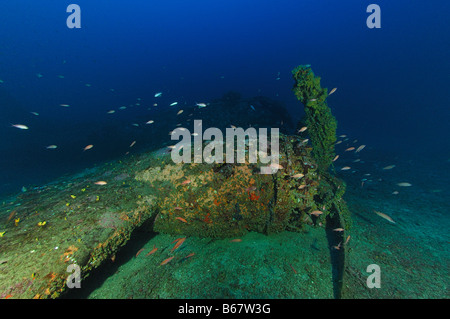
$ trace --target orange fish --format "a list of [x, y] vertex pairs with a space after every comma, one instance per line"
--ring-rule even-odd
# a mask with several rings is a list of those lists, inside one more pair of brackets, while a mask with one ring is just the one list
[[185, 259], [189, 258], [195, 255], [195, 253], [191, 253], [185, 257]]
[[297, 274], [296, 270], [295, 270], [291, 264], [289, 262], [290, 267], [291, 267], [295, 274]]
[[173, 251], [180, 247], [183, 243], [185, 241], [186, 237], [179, 239], [175, 245], [172, 249], [171, 251]]
[[147, 252], [146, 256], [148, 256], [154, 253], [159, 249], [155, 247], [155, 244], [153, 248], [148, 254]]
[[243, 240], [241, 239], [232, 239], [234, 240], [230, 240], [230, 242], [240, 242]]
[[346, 151], [350, 151], [355, 150], [355, 147], [350, 147], [345, 150]]
[[139, 257], [137, 256], [145, 249], [141, 249], [136, 253], [135, 257]]
[[181, 221], [182, 222], [187, 223], [186, 219], [185, 219], [181, 217], [176, 217], [176, 219]]
[[7, 219], [7, 223], [8, 222], [13, 218], [16, 213], [16, 211], [12, 211]]
[[171, 244], [172, 244], [182, 239], [183, 238], [178, 238], [174, 240]]
[[350, 238], [351, 238], [349, 234], [344, 244], [345, 245], [349, 242]]
[[161, 266], [166, 264], [170, 262], [174, 257], [173, 255], [172, 257], [170, 257], [166, 259], [160, 264]]
[[88, 145], [82, 150], [85, 151], [93, 148], [93, 145]]
[[191, 183], [191, 182], [189, 179], [184, 181], [180, 184], [182, 185], [185, 185]]

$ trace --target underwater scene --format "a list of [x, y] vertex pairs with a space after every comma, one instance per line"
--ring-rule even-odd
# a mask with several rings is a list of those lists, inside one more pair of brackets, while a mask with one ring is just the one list
[[[131, 299], [228, 300], [331, 299], [444, 299], [450, 298], [450, 133], [450, 30], [448, 1], [341, 1], [247, 0], [211, 1], [97, 0], [49, 1], [15, 0], [0, 3], [0, 299]], [[249, 304], [249, 308], [227, 308], [227, 313], [271, 311], [260, 304]], [[208, 308], [193, 308], [181, 301], [178, 313], [210, 314]]]

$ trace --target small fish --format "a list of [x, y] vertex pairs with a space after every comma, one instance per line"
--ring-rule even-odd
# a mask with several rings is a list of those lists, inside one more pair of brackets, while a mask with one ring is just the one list
[[318, 100], [315, 98], [308, 100], [312, 102], [314, 102]]
[[191, 183], [191, 180], [188, 179], [184, 181], [180, 184], [182, 185], [185, 185]]
[[182, 245], [186, 238], [185, 236], [184, 238], [182, 238], [179, 240], [177, 242], [171, 250], [172, 251], [176, 250], [178, 248]]
[[162, 92], [158, 92], [160, 93], [157, 93], [153, 96], [156, 97], [160, 97], [162, 94]]
[[57, 147], [57, 145], [50, 145], [46, 146], [46, 149], [56, 149]]
[[341, 135], [338, 137], [345, 138], [348, 136], [346, 135]]
[[179, 115], [183, 113], [183, 110], [181, 110], [177, 112], [177, 115]]
[[295, 274], [297, 274], [297, 272], [291, 264], [289, 262], [289, 265]]
[[334, 162], [339, 158], [339, 155], [336, 155], [334, 159], [331, 161]]
[[124, 106], [122, 106], [118, 108], [120, 109], [118, 110], [124, 110], [128, 107]]
[[187, 259], [195, 255], [195, 253], [191, 253], [189, 254], [184, 258]]
[[136, 254], [135, 256], [137, 259], [138, 255], [145, 249], [140, 249]]
[[197, 106], [200, 108], [207, 107], [207, 104], [203, 103], [196, 103], [196, 107]]
[[349, 170], [352, 168], [348, 166], [344, 166], [346, 167], [342, 167], [341, 170], [346, 171], [344, 170]]
[[314, 211], [309, 214], [316, 216], [316, 217], [322, 215], [320, 214], [324, 214], [322, 213], [324, 212], [317, 210]]
[[152, 120], [148, 120], [150, 121], [146, 122], [146, 124], [151, 124], [155, 122]]
[[173, 255], [172, 257], [170, 257], [164, 260], [160, 265], [161, 266], [166, 264], [170, 262], [174, 257]]
[[342, 228], [336, 228], [334, 229], [333, 230], [333, 231], [342, 232], [345, 230]]
[[250, 107], [251, 107], [253, 111], [257, 111], [256, 110], [253, 105], [250, 105]]
[[180, 207], [176, 207], [173, 209], [178, 210], [182, 210], [182, 208]]
[[13, 127], [23, 130], [28, 130], [29, 128], [28, 126], [21, 124], [12, 124], [12, 128]]
[[300, 178], [304, 177], [304, 174], [300, 173], [294, 175], [291, 177], [296, 178]]
[[337, 145], [342, 143], [342, 140], [340, 140], [335, 143]]
[[305, 127], [302, 127], [302, 128], [298, 130], [298, 134], [299, 133], [303, 132], [307, 130], [307, 129], [306, 125]]
[[400, 182], [402, 183], [397, 183], [398, 186], [403, 187], [409, 187], [413, 185], [407, 182]]
[[345, 150], [346, 152], [349, 151], [355, 150], [355, 147], [350, 147]]
[[39, 116], [39, 113], [35, 112], [29, 112], [32, 114], [36, 116]]
[[180, 220], [182, 222], [187, 223], [186, 219], [185, 219], [181, 217], [177, 217], [174, 219]]
[[178, 104], [178, 102], [174, 102], [170, 104], [170, 106], [174, 106]]
[[333, 246], [334, 249], [339, 250], [340, 250], [341, 244], [343, 242], [340, 242], [337, 246]]
[[61, 104], [58, 106], [66, 107], [70, 107], [70, 105], [66, 104]]
[[398, 195], [400, 193], [397, 191], [392, 192], [393, 195]]
[[82, 150], [84, 151], [92, 149], [94, 145], [88, 145]]
[[170, 243], [172, 244], [176, 242], [177, 242], [183, 238], [178, 238], [176, 239], [172, 242]]
[[237, 238], [237, 239], [230, 240], [230, 242], [242, 242], [242, 239]]
[[348, 235], [345, 242], [344, 243], [345, 246], [349, 241], [351, 237], [352, 236]]
[[333, 88], [328, 95], [329, 96], [334, 93], [337, 89], [338, 88]]
[[130, 145], [129, 147], [131, 148], [132, 147], [136, 144], [136, 141], [133, 141]]
[[392, 169], [397, 165], [391, 165], [384, 167], [383, 170], [388, 170]]
[[115, 110], [111, 110], [107, 112], [107, 114], [111, 114], [115, 113]]
[[395, 223], [395, 221], [389, 216], [383, 213], [376, 211], [374, 211], [377, 215], [387, 220], [392, 223]]
[[98, 181], [93, 184], [98, 185], [102, 185], [100, 186], [105, 185], [108, 183], [105, 181]]
[[148, 256], [154, 253], [159, 249], [154, 246], [156, 245], [154, 245], [152, 250], [148, 253], [145, 255]]
[[284, 169], [282, 165], [274, 163], [270, 164], [270, 167], [273, 169], [278, 169], [276, 170], [280, 169]]
[[138, 127], [139, 127], [139, 124], [135, 123], [134, 123], [131, 125]]
[[355, 152], [356, 153], [360, 152], [361, 150], [365, 148], [366, 145], [362, 145], [358, 147]]

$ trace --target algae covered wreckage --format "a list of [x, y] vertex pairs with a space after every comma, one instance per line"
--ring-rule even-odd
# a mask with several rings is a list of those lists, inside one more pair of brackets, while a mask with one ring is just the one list
[[[340, 227], [348, 230], [350, 226], [349, 212], [342, 197], [345, 191], [345, 184], [330, 172], [334, 150], [336, 122], [326, 103], [327, 91], [320, 87], [320, 79], [314, 76], [310, 66], [300, 66], [293, 71], [295, 81], [294, 92], [305, 107], [306, 132], [291, 135], [279, 134], [279, 170], [273, 174], [260, 174], [261, 167], [265, 165], [259, 161], [250, 163], [246, 157], [245, 163], [174, 163], [166, 149], [132, 155], [117, 161], [100, 165], [94, 168], [23, 193], [3, 201], [1, 208], [0, 233], [0, 298], [58, 298], [67, 292], [68, 266], [74, 264], [80, 267], [82, 279], [88, 277], [91, 271], [107, 261], [114, 260], [117, 253], [130, 239], [134, 231], [141, 229], [183, 237], [236, 238], [254, 232], [268, 235], [286, 231], [302, 233], [306, 227]], [[249, 105], [241, 97], [230, 93], [221, 101], [216, 101], [217, 108], [222, 107], [232, 114], [240, 107]], [[262, 123], [254, 123], [253, 127], [267, 125], [267, 116], [271, 111], [280, 124], [280, 110], [265, 108]], [[177, 258], [178, 250], [172, 249], [161, 264]], [[217, 116], [213, 102], [208, 108], [212, 117]], [[262, 110], [269, 101], [258, 98]], [[206, 109], [202, 109], [202, 117], [209, 118]], [[247, 152], [251, 142], [247, 139], [245, 143]], [[312, 148], [305, 140], [308, 135]], [[343, 239], [344, 233], [335, 233]]]

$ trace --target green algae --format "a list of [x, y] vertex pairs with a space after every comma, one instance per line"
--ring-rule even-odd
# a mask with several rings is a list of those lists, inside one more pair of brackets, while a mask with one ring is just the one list
[[328, 95], [327, 89], [321, 87], [320, 82], [320, 77], [315, 76], [310, 66], [306, 66], [300, 65], [292, 71], [295, 82], [293, 90], [297, 98], [305, 107], [306, 118], [304, 122], [308, 128], [308, 132], [313, 146], [313, 155], [321, 172], [327, 171], [335, 155], [334, 151], [334, 147], [336, 140], [336, 136], [337, 122], [327, 104], [326, 99]]

